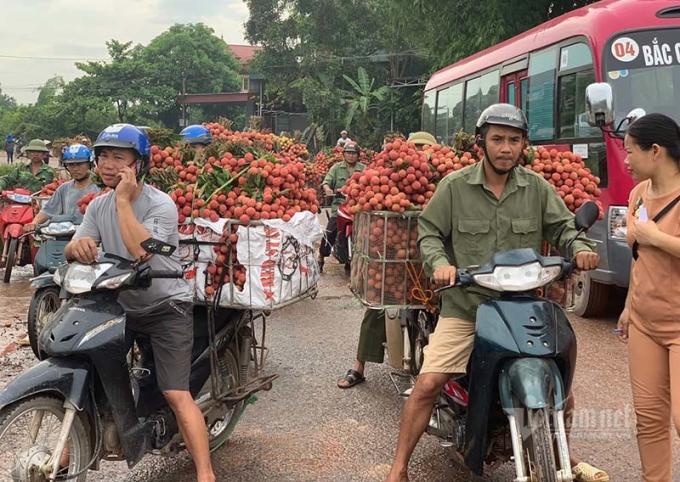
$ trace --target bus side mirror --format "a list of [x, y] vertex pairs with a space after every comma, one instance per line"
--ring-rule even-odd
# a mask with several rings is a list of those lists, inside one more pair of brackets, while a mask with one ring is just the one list
[[592, 83], [586, 89], [586, 109], [589, 125], [593, 127], [602, 127], [610, 125], [614, 123], [613, 98], [613, 93], [610, 85], [606, 83]]

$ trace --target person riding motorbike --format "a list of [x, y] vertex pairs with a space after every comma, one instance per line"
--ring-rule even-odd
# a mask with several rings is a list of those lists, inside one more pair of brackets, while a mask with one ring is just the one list
[[[476, 125], [477, 141], [484, 153], [483, 161], [447, 176], [437, 187], [435, 194], [419, 219], [418, 245], [426, 267], [438, 285], [454, 285], [457, 268], [485, 264], [496, 251], [530, 247], [540, 253], [544, 239], [566, 254], [568, 243], [577, 236], [573, 215], [547, 181], [519, 165], [520, 157], [527, 143], [528, 126], [525, 114], [515, 106], [507, 104], [495, 104], [483, 111]], [[493, 296], [479, 288], [454, 287], [441, 295], [441, 312], [436, 328], [425, 349], [423, 365], [414, 388], [404, 407], [394, 463], [386, 480], [390, 482], [407, 481], [409, 459], [430, 419], [433, 406], [442, 388], [451, 376], [465, 374], [474, 343], [476, 310], [478, 305]], [[587, 241], [575, 240], [572, 246], [576, 266], [584, 271], [597, 268], [599, 258]], [[608, 475], [603, 471], [576, 460], [572, 453], [573, 471], [577, 481], [608, 481]], [[573, 396], [569, 396], [567, 412], [573, 411]]]
[[365, 164], [358, 162], [360, 151], [359, 146], [354, 142], [347, 142], [343, 148], [344, 160], [332, 166], [326, 175], [322, 183], [322, 188], [326, 197], [334, 197], [331, 207], [331, 216], [327, 225], [325, 234], [320, 247], [318, 262], [320, 269], [322, 272], [326, 257], [330, 256], [332, 248], [335, 244], [338, 232], [337, 227], [337, 214], [339, 206], [345, 201], [336, 195], [339, 189], [343, 187], [349, 178], [356, 172], [362, 172], [365, 168]]
[[24, 226], [24, 232], [34, 231], [36, 226], [44, 223], [55, 216], [64, 215], [72, 215], [79, 221], [82, 217], [77, 205], [78, 199], [91, 192], [99, 192], [100, 188], [93, 183], [90, 175], [92, 153], [90, 149], [81, 144], [75, 144], [64, 148], [61, 160], [72, 179], [58, 187], [54, 193], [31, 223]]
[[337, 147], [343, 147], [348, 143], [349, 143], [353, 142], [351, 138], [348, 137], [348, 131], [346, 130], [342, 130], [336, 144]]
[[4, 176], [0, 177], [0, 191], [11, 189], [18, 187], [24, 188], [32, 192], [37, 192], [45, 185], [53, 181], [55, 176], [54, 169], [48, 166], [44, 161], [44, 156], [50, 153], [43, 140], [33, 138], [25, 148], [25, 152], [31, 162], [28, 164], [18, 163], [14, 169]]
[[[365, 381], [364, 371], [366, 362], [379, 363], [383, 363], [384, 359], [384, 343], [386, 342], [385, 321], [385, 314], [384, 310], [374, 309], [367, 309], [364, 314], [361, 326], [356, 359], [353, 368], [349, 369], [337, 382], [337, 386], [343, 389], [352, 387]], [[415, 144], [418, 150], [422, 150], [429, 146], [436, 144], [436, 139], [430, 134], [422, 131], [413, 133], [409, 135], [408, 142]]]
[[[132, 260], [147, 260], [151, 255], [140, 244], [152, 238], [178, 247], [177, 209], [168, 195], [140, 180], [150, 167], [150, 140], [138, 127], [127, 124], [115, 124], [102, 131], [94, 144], [95, 156], [99, 173], [105, 185], [115, 190], [92, 201], [72, 241], [66, 246], [65, 255], [68, 260], [87, 264], [95, 262], [98, 256], [97, 245], [101, 241], [103, 252]], [[215, 482], [215, 478], [210, 459], [208, 437], [205, 421], [189, 390], [193, 339], [192, 294], [185, 279], [156, 279], [149, 288], [123, 292], [118, 300], [126, 311], [128, 337], [132, 339], [137, 332], [149, 336], [152, 345], [158, 385], [176, 416], [185, 443], [193, 458], [199, 482]], [[178, 258], [152, 255], [149, 263], [152, 269], [176, 272], [182, 270]]]
[[212, 136], [209, 129], [202, 125], [189, 125], [180, 132], [181, 139], [181, 143], [191, 148], [196, 152], [202, 152], [212, 141]]

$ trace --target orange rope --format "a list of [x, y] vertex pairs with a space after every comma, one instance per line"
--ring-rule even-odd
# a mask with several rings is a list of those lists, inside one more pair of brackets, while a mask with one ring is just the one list
[[425, 289], [420, 281], [423, 273], [423, 269], [422, 264], [419, 272], [416, 272], [416, 269], [411, 262], [407, 262], [406, 265], [407, 271], [414, 287], [412, 288], [411, 293], [412, 299], [421, 303], [422, 303], [426, 310], [432, 313], [436, 313], [438, 307], [431, 303], [435, 297], [433, 290]]

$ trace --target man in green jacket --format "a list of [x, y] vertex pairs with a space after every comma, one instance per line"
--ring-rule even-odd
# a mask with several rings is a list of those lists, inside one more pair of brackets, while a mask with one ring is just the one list
[[323, 271], [324, 262], [326, 257], [330, 256], [332, 248], [335, 244], [337, 233], [337, 213], [339, 206], [345, 202], [344, 197], [336, 195], [339, 189], [343, 187], [347, 181], [354, 173], [363, 171], [366, 166], [362, 163], [358, 162], [360, 151], [359, 146], [352, 141], [345, 144], [343, 150], [344, 160], [332, 166], [325, 177], [322, 183], [322, 188], [326, 197], [334, 197], [331, 206], [331, 216], [328, 222], [324, 237], [321, 242], [319, 257], [318, 261], [320, 270]]
[[[384, 344], [387, 340], [385, 329], [385, 310], [367, 309], [362, 320], [356, 358], [353, 368], [349, 369], [337, 382], [337, 386], [342, 389], [349, 388], [365, 381], [365, 364], [368, 362], [381, 364], [384, 360]], [[430, 134], [422, 131], [413, 133], [408, 137], [408, 142], [415, 144], [417, 150], [422, 150], [429, 146], [436, 144], [436, 139]]]
[[[418, 245], [426, 266], [438, 285], [455, 284], [457, 267], [486, 264], [495, 252], [531, 247], [539, 253], [544, 239], [565, 254], [567, 243], [577, 235], [573, 216], [550, 184], [541, 177], [517, 164], [527, 142], [527, 121], [523, 112], [510, 104], [497, 104], [485, 109], [477, 123], [478, 144], [484, 149], [485, 156], [482, 162], [451, 174], [441, 181], [433, 197], [419, 219]], [[408, 461], [430, 418], [433, 406], [443, 386], [452, 375], [466, 373], [468, 360], [473, 349], [476, 311], [479, 304], [493, 295], [474, 287], [467, 288], [457, 287], [443, 292], [440, 317], [434, 333], [430, 336], [419, 377], [402, 413], [400, 432], [395, 460], [387, 479], [391, 482], [408, 480]], [[586, 241], [575, 241], [572, 247], [578, 269], [589, 270], [597, 268], [599, 258]], [[592, 480], [607, 480], [605, 472], [603, 476]]]
[[34, 193], [40, 191], [42, 187], [54, 180], [55, 175], [55, 171], [44, 162], [44, 157], [49, 151], [42, 140], [33, 138], [25, 148], [26, 156], [32, 161], [28, 164], [18, 163], [14, 169], [4, 176], [0, 177], [0, 191], [18, 188], [24, 188]]

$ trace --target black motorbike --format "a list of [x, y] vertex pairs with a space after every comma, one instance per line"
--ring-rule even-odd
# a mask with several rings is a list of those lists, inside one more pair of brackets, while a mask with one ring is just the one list
[[[135, 263], [110, 254], [102, 254], [94, 265], [73, 263], [55, 271], [55, 281], [71, 296], [50, 320], [40, 336], [41, 348], [48, 357], [13, 380], [0, 395], [0, 479], [16, 482], [45, 482], [49, 480], [72, 480], [85, 481], [88, 470], [97, 470], [102, 460], [125, 460], [131, 469], [147, 453], [173, 455], [184, 448], [175, 417], [157, 386], [148, 338], [138, 338], [131, 349], [125, 335], [126, 316], [117, 299], [122, 290], [148, 287], [155, 278], [181, 278], [183, 273], [152, 271], [147, 263]], [[249, 310], [222, 309], [215, 305], [197, 305], [194, 310], [194, 339], [190, 385], [190, 390], [205, 418], [208, 429], [210, 449], [215, 450], [226, 442], [253, 394], [260, 390], [269, 390], [276, 375], [260, 376], [259, 370], [264, 360], [264, 317]], [[153, 240], [142, 243], [147, 252], [169, 255], [174, 250], [172, 246]], [[255, 331], [261, 319], [263, 335], [259, 345], [255, 339]]]
[[30, 302], [27, 319], [29, 343], [36, 357], [41, 360], [44, 355], [38, 347], [38, 337], [47, 320], [57, 311], [61, 304], [60, 293], [60, 287], [54, 282], [53, 275], [57, 267], [65, 263], [64, 249], [75, 233], [77, 228], [77, 218], [73, 215], [55, 216], [45, 223], [36, 227], [33, 237], [40, 245], [33, 264], [34, 276], [31, 280], [31, 287], [35, 289]]
[[[477, 310], [474, 348], [465, 377], [451, 379], [446, 383], [434, 408], [427, 432], [440, 438], [443, 446], [452, 447], [461, 454], [465, 464], [474, 474], [482, 475], [485, 463], [514, 460], [517, 482], [557, 482], [573, 480], [566, 435], [564, 414], [567, 396], [571, 388], [576, 362], [576, 337], [563, 308], [555, 303], [537, 295], [535, 291], [557, 280], [567, 278], [574, 268], [571, 260], [556, 256], [542, 257], [531, 249], [517, 249], [495, 254], [487, 265], [459, 270], [455, 284], [436, 291], [459, 286], [477, 286], [496, 292], [497, 296], [481, 304]], [[411, 368], [416, 374], [422, 361], [422, 348], [436, 325], [436, 317], [424, 311], [416, 310], [402, 314], [404, 326], [412, 341]], [[576, 213], [576, 225], [581, 235], [597, 220], [599, 211], [595, 203], [587, 203]]]
[[[345, 207], [341, 205], [338, 209], [335, 217], [336, 227], [336, 236], [333, 245], [331, 246], [333, 255], [340, 264], [344, 265], [345, 272], [348, 276], [351, 270], [352, 248], [352, 239], [353, 215], [349, 213]], [[338, 191], [332, 196], [325, 196], [325, 206], [332, 206], [333, 202], [339, 199], [345, 201], [347, 197], [344, 193]], [[331, 218], [327, 211], [327, 219], [330, 224]]]

